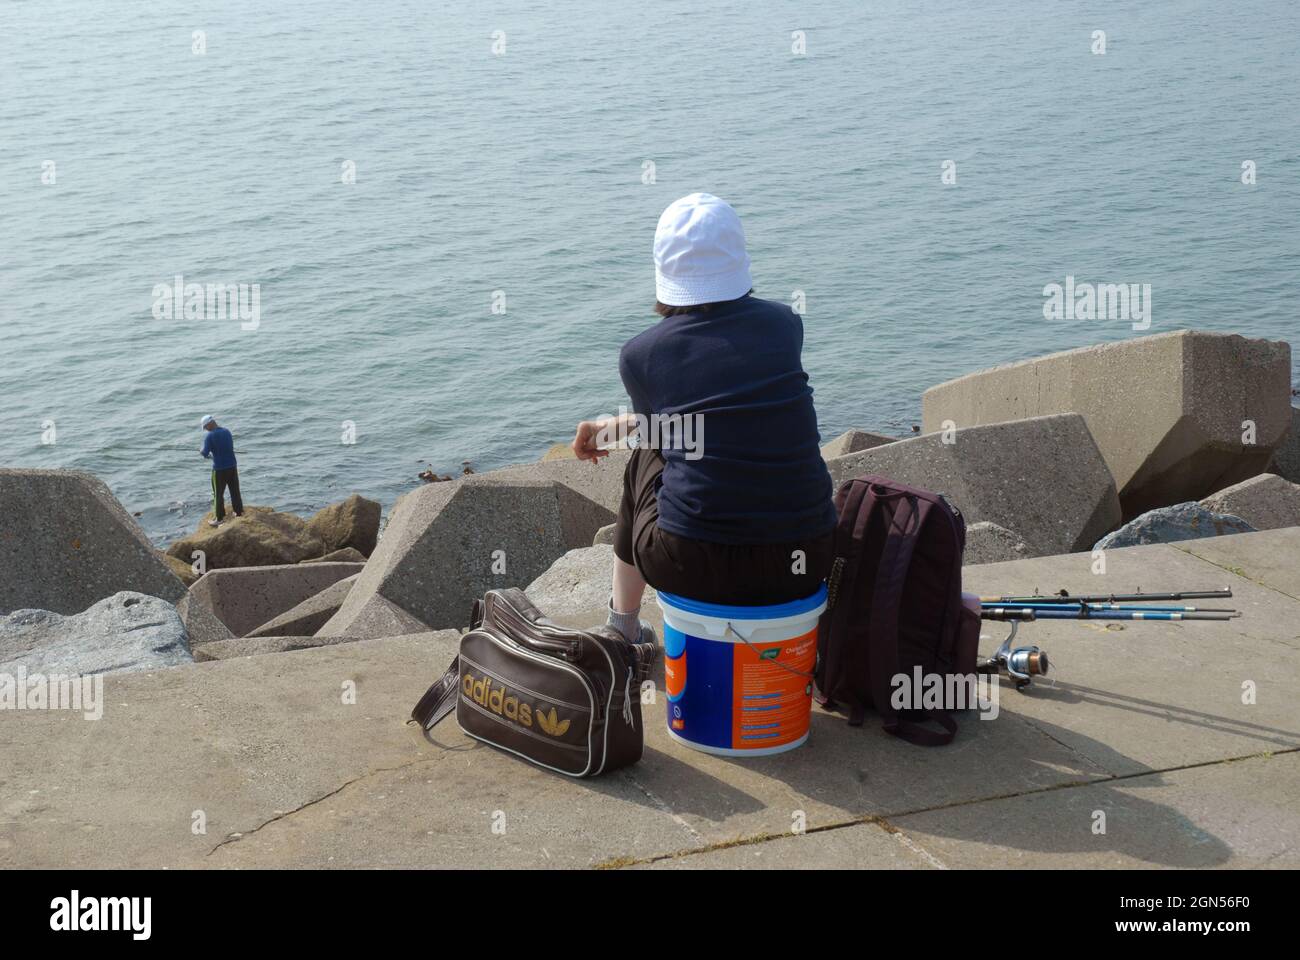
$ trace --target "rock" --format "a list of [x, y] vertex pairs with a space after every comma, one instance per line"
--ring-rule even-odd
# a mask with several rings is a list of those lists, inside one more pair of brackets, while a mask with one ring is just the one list
[[187, 587], [197, 581], [199, 576], [194, 570], [192, 564], [176, 558], [160, 551], [158, 555], [172, 572]]
[[1214, 512], [1239, 517], [1258, 531], [1300, 525], [1300, 486], [1274, 474], [1263, 474], [1248, 480], [1224, 489], [1202, 500], [1201, 505]]
[[194, 551], [203, 551], [206, 571], [239, 567], [278, 566], [296, 564], [308, 559], [319, 558], [328, 551], [318, 533], [308, 527], [308, 522], [293, 514], [277, 512], [268, 507], [249, 506], [242, 517], [228, 516], [220, 527], [213, 528], [208, 525], [211, 514], [204, 517], [193, 534], [171, 544], [165, 552], [183, 561], [192, 562]]
[[[1083, 416], [1115, 479], [1126, 519], [1161, 505], [1197, 499], [1265, 470], [1290, 423], [1290, 348], [1286, 343], [1187, 330], [1073, 350], [975, 373], [931, 388], [923, 397], [923, 421], [926, 432], [941, 430], [945, 420], [964, 427], [1075, 411]], [[1255, 422], [1254, 445], [1243, 445], [1243, 420]]]
[[1250, 532], [1254, 532], [1254, 527], [1239, 517], [1215, 512], [1194, 501], [1160, 508], [1145, 513], [1099, 540], [1092, 549], [1111, 549], [1146, 544], [1165, 543]]
[[[549, 617], [559, 623], [570, 626], [587, 627], [605, 623], [611, 587], [614, 556], [612, 545], [601, 544], [569, 551], [525, 588], [526, 595]], [[642, 604], [641, 618], [654, 625], [662, 638], [662, 615], [657, 604], [655, 590], [648, 586]]]
[[1294, 483], [1300, 483], [1300, 408], [1293, 407], [1291, 411], [1291, 426], [1283, 439], [1274, 450], [1274, 459], [1270, 471]]
[[889, 437], [874, 433], [854, 429], [846, 432], [822, 446], [821, 451], [824, 460], [853, 453], [894, 442], [899, 438]]
[[561, 459], [576, 459], [571, 442], [565, 442], [557, 443], [551, 446], [540, 459], [543, 462]]
[[208, 571], [190, 590], [190, 603], [203, 603], [236, 636], [243, 636], [340, 580], [358, 573], [363, 569], [361, 565], [341, 563], [318, 563], [255, 567], [226, 568]]
[[0, 673], [13, 674], [22, 666], [29, 676], [36, 673], [92, 674], [121, 670], [146, 670], [192, 662], [185, 627], [174, 607], [165, 600], [130, 591], [121, 591], [97, 602], [78, 614], [65, 615], [45, 610], [21, 609], [0, 618]]
[[612, 545], [614, 541], [614, 532], [616, 527], [616, 523], [611, 523], [599, 528], [593, 538], [592, 545], [608, 544]]
[[982, 521], [967, 526], [964, 565], [987, 564], [1019, 559], [1030, 556], [1028, 547], [1018, 535], [994, 522]]
[[473, 601], [491, 587], [524, 586], [544, 571], [569, 548], [588, 544], [599, 526], [613, 519], [567, 487], [506, 470], [471, 476], [453, 482], [427, 485], [400, 498], [392, 510], [384, 536], [337, 614], [318, 632], [322, 635], [384, 636], [388, 618], [400, 613], [426, 628], [464, 627]]
[[160, 558], [135, 520], [122, 508], [104, 483], [84, 471], [0, 469], [0, 612], [35, 608], [65, 614], [79, 613], [100, 600], [122, 591], [132, 591], [174, 602], [184, 596], [185, 586]]
[[336, 562], [364, 563], [368, 557], [353, 547], [344, 547], [344, 548], [332, 551], [324, 556], [303, 561], [303, 563]]
[[229, 639], [235, 636], [231, 631], [202, 600], [186, 595], [176, 605], [177, 612], [181, 617], [189, 637], [192, 649], [199, 645]]
[[310, 636], [316, 633], [338, 610], [358, 577], [358, 573], [338, 581], [247, 633], [247, 637], [288, 636]]
[[317, 536], [325, 545], [325, 551], [332, 552], [350, 547], [367, 557], [374, 551], [378, 536], [382, 511], [379, 502], [366, 499], [354, 493], [345, 500], [326, 507], [315, 514], [307, 523], [307, 529]]
[[1114, 483], [1081, 415], [1068, 414], [960, 429], [945, 443], [944, 433], [926, 434], [826, 461], [836, 486], [851, 477], [872, 473], [946, 495], [963, 513], [968, 525], [989, 521], [1016, 532], [1027, 546], [1026, 556], [1042, 556], [1090, 549], [1095, 541], [1122, 521]]

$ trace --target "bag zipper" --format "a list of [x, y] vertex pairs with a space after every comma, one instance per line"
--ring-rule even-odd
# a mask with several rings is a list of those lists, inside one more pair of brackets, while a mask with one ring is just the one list
[[581, 654], [581, 641], [571, 638], [564, 640], [532, 637], [527, 634], [530, 629], [544, 632], [566, 634], [570, 632], [558, 627], [530, 621], [523, 617], [507, 603], [493, 604], [493, 617], [506, 620], [517, 629], [511, 635], [511, 639], [518, 643], [531, 648], [536, 647], [571, 661], [579, 659]]

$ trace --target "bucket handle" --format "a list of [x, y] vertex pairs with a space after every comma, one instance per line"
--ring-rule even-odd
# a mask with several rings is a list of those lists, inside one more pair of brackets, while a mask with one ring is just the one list
[[[736, 630], [729, 620], [726, 625], [726, 631], [732, 634], [752, 650], [762, 659], [762, 652], [757, 649], [751, 642]], [[800, 671], [795, 669], [777, 660], [768, 661], [797, 676], [811, 680], [815, 680], [815, 673]]]

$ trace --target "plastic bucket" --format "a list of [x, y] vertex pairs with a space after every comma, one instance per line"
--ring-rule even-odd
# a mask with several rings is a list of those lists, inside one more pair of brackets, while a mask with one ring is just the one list
[[665, 593], [656, 595], [663, 611], [668, 733], [675, 739], [700, 751], [729, 756], [761, 756], [784, 752], [805, 743], [809, 731], [818, 620], [826, 605], [827, 591], [823, 584], [815, 594], [805, 599], [777, 605], [746, 607], [711, 604]]

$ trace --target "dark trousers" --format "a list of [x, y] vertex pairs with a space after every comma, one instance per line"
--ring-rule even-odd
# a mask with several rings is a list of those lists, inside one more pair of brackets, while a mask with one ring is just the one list
[[[623, 495], [614, 535], [614, 551], [620, 559], [637, 567], [647, 582], [657, 590], [709, 603], [751, 606], [784, 603], [811, 596], [829, 574], [834, 552], [832, 532], [787, 544], [721, 544], [677, 536], [658, 527], [658, 493], [664, 461], [658, 450], [638, 447], [634, 450], [625, 470]], [[796, 551], [802, 551], [803, 562], [799, 563]]]
[[237, 467], [212, 471], [212, 482], [215, 519], [219, 522], [223, 520], [225, 515], [224, 505], [225, 493], [229, 489], [231, 503], [234, 513], [238, 516], [243, 514], [243, 506], [240, 492]]

